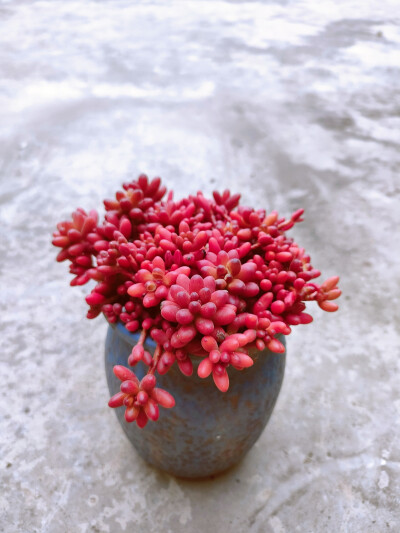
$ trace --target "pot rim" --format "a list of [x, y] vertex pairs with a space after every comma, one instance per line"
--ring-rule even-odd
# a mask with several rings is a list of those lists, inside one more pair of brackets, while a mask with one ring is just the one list
[[[132, 333], [126, 329], [124, 324], [120, 320], [116, 323], [111, 323], [107, 321], [108, 325], [117, 331], [118, 334], [123, 337], [125, 341], [129, 343], [132, 347], [136, 344], [138, 340], [140, 335], [139, 331]], [[156, 342], [149, 336], [147, 336], [145, 344], [149, 346], [154, 351], [156, 347]]]
[[[109, 326], [115, 330], [116, 330], [118, 335], [120, 336], [133, 347], [137, 342], [141, 333], [138, 332], [131, 333], [126, 329], [124, 324], [120, 321], [116, 323], [111, 323], [107, 321]], [[156, 343], [149, 335], [145, 342], [145, 346], [152, 351], [154, 351], [156, 347]], [[279, 334], [276, 336], [285, 347], [285, 352], [274, 354], [280, 356], [286, 356], [286, 339], [283, 334]], [[195, 354], [188, 354], [195, 366], [199, 365], [203, 357]], [[249, 356], [255, 361], [257, 360], [261, 352], [255, 349], [249, 352]], [[270, 353], [274, 353], [267, 349], [263, 350]]]

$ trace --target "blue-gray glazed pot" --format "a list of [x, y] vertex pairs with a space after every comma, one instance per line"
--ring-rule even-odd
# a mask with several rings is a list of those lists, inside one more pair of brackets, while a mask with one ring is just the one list
[[[182, 374], [175, 364], [166, 375], [157, 376], [157, 385], [171, 393], [177, 404], [171, 409], [161, 408], [158, 422], [149, 421], [144, 429], [139, 429], [135, 423], [128, 423], [124, 420], [124, 407], [115, 409], [118, 419], [130, 441], [143, 459], [155, 466], [175, 476], [190, 478], [206, 477], [220, 473], [237, 463], [254, 444], [267, 424], [276, 402], [284, 376], [285, 354], [277, 354], [266, 350], [252, 354], [255, 362], [252, 367], [239, 371], [229, 367], [230, 388], [226, 393], [220, 392], [216, 387], [211, 376], [201, 380], [197, 375], [197, 368], [202, 358], [191, 356], [194, 368], [193, 376], [189, 377]], [[127, 360], [133, 347], [137, 342], [139, 335], [129, 333], [121, 323], [109, 327], [106, 340], [105, 355], [106, 375], [111, 396], [119, 392], [121, 382], [113, 374], [114, 365], [128, 366]], [[145, 374], [147, 367], [140, 362], [133, 369], [140, 380]], [[155, 343], [150, 339], [145, 346], [148, 351], [154, 352]]]

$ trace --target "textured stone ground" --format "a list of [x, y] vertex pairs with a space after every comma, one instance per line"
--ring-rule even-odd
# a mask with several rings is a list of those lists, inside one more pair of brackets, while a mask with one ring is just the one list
[[[24, 2], [0, 2], [0, 137], [1, 187], [0, 192], [1, 256], [0, 530], [9, 533], [151, 532], [350, 533], [382, 533], [400, 531], [399, 336], [400, 61], [399, 2], [386, 0], [232, 2], [224, 1], [110, 1]], [[315, 323], [295, 331], [288, 341], [287, 373], [277, 408], [264, 434], [244, 461], [224, 476], [200, 482], [176, 480], [149, 467], [135, 454], [106, 405], [108, 397], [103, 366], [104, 320], [86, 321], [83, 289], [69, 289], [65, 265], [56, 264], [49, 240], [56, 222], [68, 216], [75, 207], [99, 207], [126, 179], [142, 171], [161, 176], [179, 195], [228, 187], [243, 193], [243, 203], [279, 210], [285, 216], [303, 205], [307, 220], [293, 232], [325, 276], [341, 274], [341, 311], [333, 316], [315, 310]]]

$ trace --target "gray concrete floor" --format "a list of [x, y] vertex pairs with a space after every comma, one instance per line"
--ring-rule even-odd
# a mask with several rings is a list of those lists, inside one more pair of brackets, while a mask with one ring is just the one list
[[[380, 533], [400, 531], [399, 336], [400, 59], [399, 2], [386, 0], [232, 2], [226, 1], [110, 1], [26, 2], [19, 0], [0, 3], [0, 45], [1, 271], [0, 530], [6, 532], [214, 532], [291, 533], [295, 532]], [[288, 340], [288, 365], [284, 384], [274, 415], [259, 441], [242, 463], [224, 476], [200, 482], [177, 480], [146, 465], [130, 446], [107, 404], [108, 396], [103, 366], [105, 320], [86, 321], [85, 289], [70, 289], [65, 265], [56, 264], [49, 238], [56, 222], [69, 216], [75, 207], [101, 208], [101, 199], [112, 196], [123, 181], [143, 171], [162, 177], [180, 196], [201, 189], [206, 193], [227, 187], [243, 193], [243, 203], [289, 214], [298, 207], [306, 207], [306, 221], [292, 232], [326, 276], [341, 274], [341, 310], [334, 316], [315, 310], [315, 323], [296, 330]]]

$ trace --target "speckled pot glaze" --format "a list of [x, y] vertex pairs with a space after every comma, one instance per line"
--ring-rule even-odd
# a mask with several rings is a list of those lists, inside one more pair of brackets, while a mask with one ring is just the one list
[[[226, 393], [222, 393], [215, 387], [212, 378], [200, 379], [197, 375], [197, 368], [201, 358], [192, 355], [194, 374], [190, 377], [184, 376], [175, 364], [166, 375], [157, 376], [158, 386], [172, 393], [176, 401], [175, 407], [171, 409], [160, 408], [160, 419], [156, 422], [149, 421], [145, 429], [139, 429], [135, 423], [126, 424], [123, 407], [115, 409], [118, 419], [130, 441], [141, 456], [151, 464], [175, 476], [193, 478], [204, 477], [220, 473], [237, 463], [248, 451], [258, 438], [268, 422], [277, 399], [283, 379], [285, 364], [285, 354], [276, 354], [266, 350], [255, 354], [255, 362], [252, 367], [239, 372], [234, 369], [229, 368], [230, 386]], [[120, 381], [113, 375], [113, 365], [128, 366], [127, 361], [133, 345], [138, 341], [138, 334], [129, 334], [122, 324], [109, 327], [106, 342], [105, 355], [106, 373], [110, 394], [114, 395], [119, 391]], [[134, 370], [139, 379], [143, 378], [147, 368], [140, 362]], [[145, 348], [151, 352], [155, 351], [155, 343], [150, 339]]]

